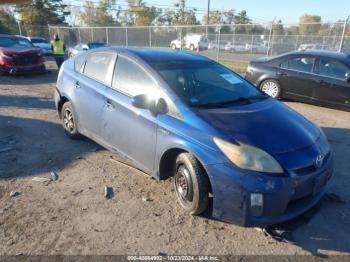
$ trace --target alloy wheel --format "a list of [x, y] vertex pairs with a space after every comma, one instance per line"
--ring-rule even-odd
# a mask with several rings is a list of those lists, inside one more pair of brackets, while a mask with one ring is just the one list
[[70, 133], [72, 133], [74, 130], [74, 119], [73, 114], [70, 109], [66, 108], [63, 115], [63, 120], [65, 129]]
[[274, 98], [276, 98], [279, 92], [279, 88], [277, 84], [275, 82], [271, 81], [267, 81], [261, 86], [261, 90], [268, 95]]

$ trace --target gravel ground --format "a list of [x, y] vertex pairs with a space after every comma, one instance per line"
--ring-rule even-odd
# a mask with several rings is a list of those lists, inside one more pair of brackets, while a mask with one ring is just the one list
[[[124, 164], [111, 160], [112, 154], [90, 140], [72, 141], [65, 136], [54, 108], [53, 93], [57, 76], [54, 70], [51, 74], [23, 77], [0, 77], [0, 254], [96, 254], [193, 254], [310, 254], [326, 256], [333, 254], [350, 254], [350, 248], [350, 179], [349, 175], [350, 163], [350, 113], [305, 104], [289, 102], [287, 104], [323, 128], [326, 133], [335, 152], [335, 173], [329, 190], [345, 200], [344, 204], [324, 200], [309, 220], [300, 217], [292, 231], [294, 243], [279, 242], [252, 228], [244, 228], [212, 219], [209, 212], [200, 217], [184, 214], [176, 201], [172, 183], [170, 180], [157, 182], [146, 175]], [[33, 177], [50, 178], [50, 171], [56, 171], [59, 180], [42, 182], [33, 181]], [[113, 194], [109, 200], [104, 197], [104, 186], [113, 187]]]

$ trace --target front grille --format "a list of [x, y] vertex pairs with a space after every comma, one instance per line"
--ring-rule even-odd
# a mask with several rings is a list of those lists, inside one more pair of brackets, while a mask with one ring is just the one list
[[37, 64], [40, 62], [40, 57], [35, 53], [36, 54], [31, 54], [19, 55], [15, 56], [13, 61], [15, 65], [23, 66]]
[[315, 163], [313, 163], [309, 165], [299, 168], [294, 170], [295, 173], [301, 175], [306, 175], [314, 172], [319, 168], [321, 168], [326, 162], [327, 164], [328, 159], [330, 155], [330, 153], [327, 153], [323, 160], [323, 165], [318, 167], [317, 167]]

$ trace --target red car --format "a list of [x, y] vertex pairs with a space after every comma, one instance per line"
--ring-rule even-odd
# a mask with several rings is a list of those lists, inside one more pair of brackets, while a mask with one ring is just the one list
[[4, 35], [0, 35], [0, 73], [7, 74], [13, 74], [33, 72], [45, 72], [46, 70], [44, 62], [45, 60], [43, 56], [42, 52], [40, 48], [36, 48], [32, 43], [25, 38], [20, 36]]

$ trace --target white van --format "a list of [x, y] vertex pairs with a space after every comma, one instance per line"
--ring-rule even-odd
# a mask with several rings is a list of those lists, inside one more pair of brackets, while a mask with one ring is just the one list
[[[192, 51], [197, 50], [204, 50], [208, 49], [208, 40], [206, 36], [201, 34], [188, 34], [183, 38], [182, 45], [183, 48], [188, 49]], [[171, 41], [170, 46], [173, 49], [181, 49], [181, 40], [179, 37], [178, 39]]]

